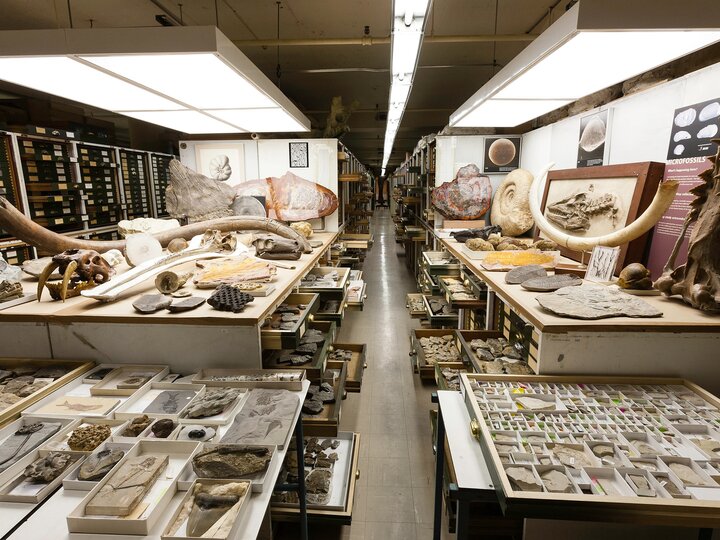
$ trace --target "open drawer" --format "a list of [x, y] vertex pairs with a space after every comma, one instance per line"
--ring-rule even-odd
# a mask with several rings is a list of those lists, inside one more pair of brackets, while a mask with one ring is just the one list
[[422, 338], [441, 338], [446, 336], [450, 336], [454, 349], [458, 351], [454, 359], [440, 360], [443, 361], [460, 362], [462, 357], [460, 353], [461, 349], [461, 345], [456, 331], [451, 329], [444, 330], [442, 329], [414, 329], [411, 334], [411, 345], [421, 379], [431, 380], [435, 380], [435, 361], [427, 357], [421, 343]]
[[[467, 364], [472, 365], [475, 373], [486, 373], [482, 366], [485, 362], [477, 355], [472, 346], [472, 340], [479, 339], [485, 341], [492, 338], [495, 339], [503, 338], [507, 339], [506, 335], [499, 331], [473, 330], [456, 330], [460, 344], [463, 361]], [[527, 363], [531, 369], [535, 370], [535, 365], [532, 361]], [[495, 373], [495, 375], [501, 378], [508, 374], [503, 373]], [[518, 352], [523, 359], [527, 358], [518, 348]], [[526, 364], [525, 360], [520, 360], [521, 364]], [[514, 346], [512, 342], [509, 341], [509, 345]]]
[[308, 436], [312, 436], [335, 437], [338, 433], [342, 403], [345, 392], [345, 385], [347, 374], [347, 365], [343, 362], [339, 369], [339, 375], [333, 380], [329, 380], [327, 370], [323, 375], [323, 379], [332, 383], [335, 397], [334, 403], [329, 403], [325, 404], [322, 411], [316, 415], [309, 415], [302, 412], [303, 433]]
[[263, 351], [263, 369], [286, 370], [304, 370], [306, 373], [306, 378], [312, 381], [320, 381], [324, 372], [327, 359], [328, 350], [335, 338], [336, 332], [336, 326], [334, 322], [324, 321], [313, 321], [308, 324], [309, 328], [319, 330], [325, 334], [325, 340], [320, 344], [319, 342], [317, 349], [312, 355], [312, 359], [306, 363], [295, 365], [290, 364], [282, 361], [282, 358], [294, 353], [295, 349], [283, 349], [279, 350], [271, 349]]
[[364, 307], [364, 303], [367, 297], [366, 290], [367, 286], [365, 281], [361, 279], [350, 281], [348, 290], [347, 303], [346, 308], [363, 311]]
[[[347, 374], [345, 388], [348, 392], [359, 392], [361, 388], [364, 371], [367, 367], [367, 348], [366, 344], [339, 343], [333, 344], [333, 351], [328, 358], [327, 367], [330, 368], [340, 369], [343, 363], [347, 365]], [[341, 350], [351, 353], [349, 360], [339, 359], [332, 359], [332, 355]]]
[[[464, 280], [460, 277], [440, 276], [437, 278], [443, 295], [452, 308], [461, 309], [477, 309], [482, 307], [486, 304], [485, 296], [481, 297], [477, 296]], [[469, 295], [474, 295], [473, 299], [459, 299], [453, 296], [458, 291], [454, 291], [456, 287], [462, 287], [462, 292]]]
[[[337, 326], [341, 326], [347, 304], [348, 290], [345, 290], [345, 295], [340, 299], [333, 295], [329, 296], [322, 294], [319, 303], [319, 307], [314, 316], [316, 321], [333, 321]], [[341, 268], [339, 269], [347, 271], [347, 268]]]
[[434, 296], [424, 295], [423, 298], [427, 318], [432, 327], [456, 327], [458, 323], [458, 319], [459, 315], [456, 309], [451, 309], [450, 313], [441, 313], [443, 312], [434, 313], [431, 303], [432, 300], [445, 301], [444, 296]]
[[[332, 479], [331, 498], [326, 505], [308, 504], [307, 512], [309, 520], [317, 522], [327, 522], [350, 525], [352, 521], [352, 511], [354, 502], [356, 483], [360, 475], [359, 464], [360, 434], [348, 432], [341, 432], [332, 438], [341, 442], [338, 451], [339, 458], [333, 469], [334, 473]], [[295, 521], [299, 519], [299, 509], [297, 504], [278, 502], [271, 502], [271, 512], [274, 520], [287, 521]], [[285, 473], [281, 472], [279, 480], [282, 481]]]
[[466, 373], [470, 370], [463, 362], [439, 362], [435, 364], [435, 380], [439, 390], [443, 390], [460, 391], [461, 382], [459, 373], [463, 372]]
[[341, 240], [345, 245], [347, 249], [362, 249], [366, 250], [371, 248], [374, 242], [374, 236], [370, 233], [346, 233], [341, 236]]
[[441, 251], [425, 251], [423, 254], [423, 263], [428, 273], [432, 275], [442, 275], [459, 276], [461, 265], [449, 252]]
[[[304, 293], [319, 293], [323, 299], [327, 298], [331, 298], [340, 300], [345, 296], [350, 272], [349, 268], [323, 267], [316, 267], [311, 269], [301, 281], [297, 291]], [[321, 280], [327, 276], [334, 273], [338, 276], [333, 285]], [[309, 276], [314, 276], [317, 281], [311, 282], [305, 278]]]
[[294, 349], [298, 347], [307, 327], [308, 322], [313, 321], [315, 313], [319, 307], [319, 295], [308, 293], [292, 293], [284, 300], [283, 305], [296, 306], [304, 306], [304, 309], [300, 310], [299, 317], [292, 325], [288, 325], [288, 329], [272, 328], [272, 326], [280, 323], [284, 314], [276, 310], [266, 321], [261, 330], [261, 341], [263, 349]]
[[406, 306], [412, 318], [422, 318], [426, 316], [423, 299], [423, 295], [419, 293], [408, 293], [406, 297]]

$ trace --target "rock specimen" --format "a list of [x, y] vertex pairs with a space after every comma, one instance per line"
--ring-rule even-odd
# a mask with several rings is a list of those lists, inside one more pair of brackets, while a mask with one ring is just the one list
[[631, 263], [620, 272], [619, 278], [617, 283], [620, 288], [638, 290], [651, 290], [653, 285], [650, 272], [645, 266], [639, 263]]
[[183, 427], [178, 435], [177, 440], [188, 440], [200, 442], [206, 442], [211, 440], [215, 436], [216, 432], [214, 428], [207, 426], [193, 425], [189, 425]]
[[565, 287], [547, 295], [539, 295], [536, 299], [543, 308], [559, 316], [579, 319], [592, 320], [605, 318], [626, 316], [631, 317], [661, 317], [662, 313], [643, 300], [604, 286], [585, 284], [579, 287]]
[[121, 436], [128, 437], [136, 437], [146, 429], [154, 421], [146, 415], [142, 415], [142, 416], [134, 418], [122, 432]]
[[573, 487], [571, 481], [565, 474], [558, 470], [554, 469], [551, 469], [540, 474], [540, 476], [548, 492], [557, 493], [573, 493]]
[[658, 450], [647, 442], [640, 440], [632, 440], [631, 444], [641, 457], [655, 457], [659, 455]]
[[524, 397], [518, 397], [516, 401], [521, 405], [523, 409], [534, 411], [545, 411], [554, 410], [556, 407], [554, 402], [550, 402], [546, 401], [536, 398], [526, 396]]
[[515, 157], [517, 152], [514, 143], [510, 140], [506, 138], [499, 138], [492, 142], [488, 150], [488, 159], [494, 164], [498, 166], [504, 166], [510, 164]]
[[0, 280], [0, 303], [11, 300], [23, 297], [23, 289], [21, 284], [17, 282], [12, 282], [5, 280]]
[[337, 210], [338, 204], [337, 196], [330, 190], [316, 183], [302, 178], [287, 171], [282, 177], [278, 178], [273, 177], [245, 182], [236, 187], [236, 193], [240, 196], [264, 196], [268, 213], [268, 217], [285, 221], [299, 221], [319, 218], [331, 215]]
[[90, 455], [81, 465], [78, 472], [78, 479], [82, 481], [96, 481], [102, 479], [124, 456], [124, 451], [119, 449], [105, 449]]
[[427, 301], [433, 315], [436, 316], [441, 315], [445, 316], [457, 314], [457, 311], [451, 308], [451, 307], [443, 297], [432, 297]]
[[668, 464], [669, 469], [677, 476], [684, 485], [689, 486], [706, 486], [709, 484], [704, 480], [690, 467], [682, 463], [673, 462], [673, 463]]
[[294, 424], [293, 420], [299, 404], [299, 400], [296, 394], [286, 390], [253, 389], [248, 392], [248, 398], [232, 424], [221, 440], [224, 444], [252, 444], [277, 445], [282, 449]]
[[628, 474], [627, 477], [631, 485], [638, 496], [647, 497], [655, 497], [657, 496], [655, 491], [647, 480], [644, 475], [638, 474]]
[[469, 238], [465, 243], [467, 248], [473, 251], [494, 251], [495, 249], [493, 245], [488, 241], [481, 238]]
[[142, 499], [168, 464], [169, 459], [167, 455], [155, 455], [149, 454], [129, 458], [117, 469], [109, 479], [88, 503], [85, 508], [85, 515], [106, 515], [123, 517], [130, 515], [137, 505]]
[[587, 123], [580, 136], [579, 145], [581, 149], [588, 153], [592, 152], [604, 144], [606, 136], [606, 126], [604, 121], [600, 117], [595, 116]]
[[245, 309], [246, 305], [254, 300], [253, 296], [243, 292], [229, 285], [220, 285], [207, 300], [207, 304], [220, 311], [230, 311], [234, 313], [240, 313]]
[[451, 333], [445, 336], [437, 336], [423, 337], [419, 340], [427, 364], [433, 365], [438, 362], [456, 362], [460, 361], [460, 353], [455, 343], [454, 337]]
[[168, 536], [175, 536], [182, 525], [186, 522], [186, 535], [190, 537], [215, 538], [227, 538], [239, 513], [241, 504], [250, 487], [250, 483], [246, 482], [215, 484], [208, 482], [199, 481], [194, 486], [192, 495], [182, 508], [177, 517], [168, 530]]
[[309, 472], [305, 478], [307, 499], [308, 503], [313, 504], [323, 505], [328, 503], [330, 498], [332, 485], [332, 470], [324, 468], [316, 468]]
[[172, 160], [169, 165], [170, 175], [170, 181], [166, 191], [166, 207], [171, 217], [182, 219], [186, 218], [190, 223], [207, 220], [226, 217], [232, 215], [231, 206], [235, 198], [235, 188], [225, 183], [207, 177], [190, 169], [176, 160]]
[[269, 281], [276, 273], [276, 268], [274, 264], [258, 260], [249, 256], [237, 257], [199, 264], [200, 269], [195, 272], [193, 283], [199, 288], [211, 288], [223, 285], [232, 285], [249, 281]]
[[194, 400], [187, 409], [184, 414], [187, 418], [205, 418], [218, 415], [228, 408], [231, 404], [235, 403], [240, 395], [240, 390], [233, 388], [208, 388], [202, 396]]
[[302, 412], [309, 415], [315, 415], [319, 414], [323, 411], [324, 407], [323, 402], [319, 399], [312, 396], [308, 396], [304, 402], [302, 408]]
[[593, 465], [587, 455], [582, 451], [571, 447], [563, 446], [555, 446], [551, 451], [560, 462], [563, 465], [575, 469], [580, 469], [584, 467], [589, 467]]
[[71, 450], [88, 452], [96, 448], [111, 435], [111, 428], [107, 425], [97, 424], [76, 428], [72, 433], [68, 440], [68, 446]]
[[131, 220], [122, 220], [118, 222], [118, 232], [123, 238], [133, 234], [141, 233], [152, 234], [166, 232], [180, 227], [180, 222], [176, 219], [135, 218]]
[[289, 226], [294, 230], [301, 234], [306, 238], [310, 238], [313, 233], [312, 225], [308, 222], [304, 221], [292, 223]]
[[62, 424], [58, 423], [42, 422], [24, 424], [14, 433], [5, 439], [0, 446], [0, 472], [5, 470], [16, 462], [21, 458], [39, 446], [49, 438], [60, 430]]
[[46, 455], [38, 459], [26, 467], [24, 473], [24, 477], [29, 481], [35, 483], [50, 483], [60, 475], [74, 460], [72, 455], [58, 452], [51, 452]]
[[547, 276], [547, 270], [538, 265], [529, 265], [515, 268], [507, 272], [505, 276], [505, 283], [510, 284], [520, 284], [529, 279], [545, 277]]
[[557, 275], [529, 279], [521, 283], [522, 288], [530, 291], [539, 292], [550, 292], [555, 291], [564, 287], [580, 286], [583, 282], [582, 278], [579, 277], [574, 274], [555, 274]]
[[533, 176], [530, 172], [523, 169], [516, 169], [509, 173], [498, 188], [492, 204], [491, 215], [491, 221], [493, 225], [499, 226], [504, 234], [511, 237], [520, 235], [531, 229], [534, 223], [529, 204], [529, 193], [533, 180]]
[[179, 414], [196, 395], [194, 391], [178, 390], [162, 390], [155, 398], [142, 412], [152, 414], [167, 414], [174, 415]]
[[459, 169], [456, 176], [452, 181], [444, 183], [432, 191], [432, 204], [446, 219], [472, 220], [481, 218], [488, 210], [491, 202], [492, 188], [488, 177], [480, 174], [479, 168], [474, 163]]
[[527, 363], [522, 360], [521, 352], [516, 347], [511, 345], [503, 336], [499, 338], [491, 338], [487, 340], [477, 339], [472, 340], [469, 344], [479, 362], [478, 366], [481, 370], [481, 373], [490, 374], [534, 374]]
[[487, 240], [491, 234], [501, 234], [502, 232], [501, 228], [496, 225], [492, 225], [481, 228], [468, 229], [459, 231], [451, 232], [451, 236], [459, 243], [466, 243], [469, 238], [480, 238]]
[[335, 349], [329, 353], [328, 360], [337, 361], [351, 361], [353, 357], [353, 351], [341, 349]]
[[154, 294], [150, 295], [143, 295], [132, 303], [134, 309], [140, 313], [147, 314], [153, 313], [160, 310], [168, 308], [172, 303], [172, 298], [162, 294]]
[[175, 429], [176, 425], [172, 420], [168, 419], [160, 419], [153, 423], [151, 427], [151, 431], [156, 438], [164, 439], [168, 437]]
[[272, 457], [272, 453], [267, 447], [255, 446], [219, 445], [211, 449], [202, 451], [194, 456], [192, 462], [193, 469], [198, 478], [210, 478], [231, 479], [247, 477], [265, 471]]
[[513, 486], [522, 491], [541, 492], [542, 490], [542, 486], [533, 473], [532, 470], [524, 467], [508, 467], [505, 471], [508, 478]]

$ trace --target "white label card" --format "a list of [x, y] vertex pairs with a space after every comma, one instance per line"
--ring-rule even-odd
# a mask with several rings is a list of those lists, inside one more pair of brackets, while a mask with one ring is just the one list
[[585, 277], [586, 281], [599, 282], [610, 282], [615, 271], [620, 253], [620, 247], [616, 247], [596, 246], [593, 250], [588, 265]]

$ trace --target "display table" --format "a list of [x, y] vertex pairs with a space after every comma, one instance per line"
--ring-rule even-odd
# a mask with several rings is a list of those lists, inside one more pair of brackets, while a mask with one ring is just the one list
[[[0, 311], [0, 340], [4, 356], [18, 356], [36, 358], [92, 358], [103, 362], [168, 364], [178, 373], [192, 372], [197, 366], [262, 368], [260, 327], [265, 320], [292, 291], [302, 277], [326, 255], [339, 233], [316, 233], [312, 239], [322, 241], [322, 245], [297, 261], [278, 261], [284, 266], [294, 266], [292, 270], [279, 267], [272, 283], [276, 288], [269, 296], [256, 298], [240, 314], [218, 311], [206, 304], [192, 311], [173, 314], [163, 310], [152, 314], [142, 315], [133, 310], [132, 303], [141, 294], [156, 294], [154, 280], [150, 279], [108, 304], [78, 296], [63, 302], [51, 301], [46, 291], [41, 302], [31, 302]], [[193, 289], [193, 295], [209, 297], [213, 289]], [[26, 290], [34, 292], [38, 284], [28, 279], [25, 283]], [[193, 270], [194, 262], [174, 269], [179, 272]]]
[[[712, 352], [720, 350], [720, 316], [706, 313], [688, 306], [679, 298], [667, 298], [660, 296], [643, 296], [642, 299], [663, 312], [661, 318], [640, 318], [620, 317], [590, 321], [559, 317], [542, 309], [535, 298], [541, 293], [527, 291], [519, 285], [505, 284], [505, 272], [483, 270], [478, 261], [469, 258], [463, 253], [461, 244], [451, 239], [441, 238], [440, 243], [476, 276], [487, 284], [490, 293], [505, 304], [506, 330], [512, 315], [520, 319], [531, 337], [528, 362], [538, 374], [574, 374], [635, 375], [677, 376], [698, 382], [713, 393], [720, 393], [720, 374], [717, 369], [717, 355]], [[493, 299], [489, 297], [488, 306], [493, 306]]]
[[[25, 504], [0, 502], [0, 537], [21, 540], [67, 539], [86, 537], [90, 535], [72, 534], [68, 532], [66, 517], [77, 507], [88, 492], [68, 490], [62, 488], [41, 504]], [[273, 489], [266, 489], [260, 493], [253, 492], [240, 517], [239, 534], [232, 540], [256, 540], [269, 507]], [[93, 539], [122, 540], [136, 540], [140, 538], [158, 540], [172, 515], [172, 509], [177, 507], [187, 492], [182, 491], [175, 494], [168, 506], [167, 515], [158, 521], [149, 535], [145, 537], [126, 535], [91, 535]], [[275, 485], [290, 444], [286, 444], [283, 449], [276, 448], [277, 458], [272, 460], [267, 472], [271, 479], [270, 485]], [[294, 433], [289, 436], [302, 438], [301, 406], [297, 408], [293, 423], [297, 426]], [[305, 399], [310, 384], [307, 380], [303, 382], [302, 390], [296, 392], [301, 404]], [[297, 462], [302, 465], [302, 459]]]

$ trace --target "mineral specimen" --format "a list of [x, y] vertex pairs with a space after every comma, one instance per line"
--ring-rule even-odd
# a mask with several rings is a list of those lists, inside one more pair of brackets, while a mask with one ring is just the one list
[[211, 389], [206, 389], [205, 393], [200, 397], [192, 402], [186, 411], [185, 416], [189, 418], [204, 418], [219, 415], [238, 399], [240, 391], [234, 388], [213, 388]]
[[27, 480], [34, 483], [50, 483], [55, 479], [74, 461], [72, 456], [68, 454], [56, 452], [51, 452], [46, 455], [38, 459], [25, 468], [24, 475]]
[[5, 281], [12, 283], [17, 283], [21, 281], [22, 277], [22, 269], [19, 267], [10, 264], [5, 261], [1, 254], [0, 256], [0, 282]]
[[78, 451], [92, 451], [111, 435], [111, 429], [108, 425], [100, 424], [94, 424], [77, 428], [74, 430], [68, 440], [68, 446], [71, 450]]
[[102, 479], [124, 456], [124, 451], [119, 449], [105, 449], [90, 455], [83, 463], [80, 467], [78, 473], [78, 479], [82, 481], [96, 481]]
[[550, 292], [555, 291], [564, 287], [579, 286], [583, 283], [583, 279], [573, 274], [555, 274], [557, 275], [529, 279], [521, 283], [522, 288], [530, 291], [539, 292]]
[[491, 215], [492, 224], [500, 227], [506, 236], [519, 236], [532, 228], [534, 222], [529, 205], [529, 191], [534, 177], [531, 173], [523, 169], [516, 169], [509, 173], [498, 188], [492, 204]]
[[645, 301], [604, 286], [584, 284], [579, 287], [565, 287], [547, 295], [539, 295], [535, 298], [543, 308], [559, 316], [589, 320], [623, 316], [634, 317], [659, 317], [663, 314]]
[[450, 182], [444, 183], [432, 191], [432, 204], [445, 218], [450, 219], [472, 220], [481, 218], [489, 209], [492, 195], [492, 189], [489, 178], [480, 174], [479, 168], [474, 163], [459, 169], [455, 178]]
[[146, 429], [151, 424], [153, 420], [146, 415], [142, 415], [131, 420], [130, 424], [125, 428], [121, 436], [130, 437], [136, 437]]
[[166, 438], [172, 433], [176, 426], [176, 425], [172, 420], [168, 419], [160, 419], [153, 423], [151, 427], [151, 431], [156, 438]]
[[179, 440], [187, 440], [203, 442], [209, 441], [215, 436], [216, 432], [214, 428], [207, 426], [189, 425], [182, 428], [177, 438]]
[[204, 450], [195, 455], [192, 460], [192, 466], [195, 473], [199, 478], [212, 478], [231, 479], [247, 477], [265, 471], [272, 457], [272, 453], [268, 448], [260, 446], [219, 445], [212, 448]]

